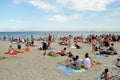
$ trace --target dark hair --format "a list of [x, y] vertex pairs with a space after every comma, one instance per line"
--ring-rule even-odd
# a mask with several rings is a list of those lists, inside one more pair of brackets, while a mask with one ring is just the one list
[[74, 61], [80, 58], [79, 57], [77, 54], [76, 57], [75, 56]]
[[72, 57], [74, 55], [70, 52], [68, 52], [68, 57]]
[[12, 45], [8, 46], [11, 47], [12, 47]]
[[112, 46], [114, 46], [114, 43], [111, 43]]
[[110, 70], [108, 68], [105, 68], [105, 73], [106, 73]]
[[85, 55], [85, 58], [88, 58], [89, 56], [87, 52]]
[[66, 48], [63, 49], [66, 50]]
[[119, 57], [118, 59], [117, 57], [117, 61], [120, 61]]
[[98, 51], [98, 47], [95, 47], [95, 51]]

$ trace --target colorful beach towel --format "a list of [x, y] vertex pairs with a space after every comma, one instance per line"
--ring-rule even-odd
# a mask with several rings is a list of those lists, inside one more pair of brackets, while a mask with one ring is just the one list
[[13, 51], [15, 52], [9, 53], [9, 55], [17, 55], [19, 53], [17, 52]]
[[73, 72], [77, 73], [81, 72], [85, 72], [85, 69], [81, 68], [80, 70], [71, 69], [73, 70]]
[[60, 66], [58, 67], [57, 68], [57, 69], [63, 72], [64, 72], [64, 73], [69, 75], [74, 73], [75, 72], [71, 69], [65, 66]]

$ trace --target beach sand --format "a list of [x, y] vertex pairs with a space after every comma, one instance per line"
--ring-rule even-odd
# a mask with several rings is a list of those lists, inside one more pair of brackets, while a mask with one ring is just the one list
[[[111, 70], [113, 74], [117, 74], [120, 75], [120, 70], [118, 74], [118, 69], [115, 69], [111, 67], [110, 66], [115, 65], [116, 61], [116, 60], [120, 55], [120, 43], [115, 43], [115, 46], [118, 53], [118, 55], [111, 56], [107, 57], [103, 57], [95, 55], [94, 54], [91, 49], [91, 45], [80, 43], [82, 49], [69, 48], [70, 47], [65, 46], [60, 46], [55, 42], [52, 43], [51, 46], [56, 49], [53, 51], [59, 51], [63, 49], [65, 47], [67, 48], [67, 51], [71, 51], [74, 55], [79, 55], [81, 60], [82, 59], [83, 59], [86, 52], [88, 52], [90, 56], [91, 56], [94, 61], [99, 61], [97, 62], [103, 63], [99, 66], [96, 66], [84, 72], [78, 73], [74, 73], [70, 75], [65, 74], [61, 71], [57, 69], [57, 67], [64, 64], [67, 57], [65, 56], [59, 56], [55, 58], [52, 58], [48, 56], [43, 56], [43, 51], [38, 50], [39, 46], [40, 46], [40, 42], [39, 41], [35, 41], [35, 45], [37, 45], [37, 47], [30, 47], [31, 51], [28, 53], [20, 53], [17, 55], [12, 55], [4, 54], [4, 52], [6, 52], [8, 48], [11, 43], [8, 41], [0, 41], [0, 80], [78, 80], [76, 79], [84, 80], [96, 80], [96, 79], [101, 73], [105, 68], [106, 67], [105, 64], [109, 65], [109, 66], [110, 72]], [[14, 44], [12, 44], [14, 48], [18, 47]], [[24, 46], [24, 44], [22, 44], [22, 49]], [[72, 45], [74, 45], [73, 42]]]

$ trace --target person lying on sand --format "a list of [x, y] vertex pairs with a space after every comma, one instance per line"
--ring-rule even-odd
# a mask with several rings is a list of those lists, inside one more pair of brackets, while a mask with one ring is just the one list
[[117, 53], [113, 43], [112, 42], [110, 47], [109, 45], [109, 48], [106, 50], [102, 50], [101, 48], [100, 53], [100, 54], [104, 54], [113, 55], [117, 55], [119, 53]]
[[56, 53], [60, 55], [62, 56], [66, 56], [67, 55], [66, 52], [66, 48], [62, 48], [64, 49], [59, 52]]
[[56, 57], [57, 56], [59, 55], [55, 52], [53, 51], [49, 51], [51, 52], [48, 52], [48, 55]]

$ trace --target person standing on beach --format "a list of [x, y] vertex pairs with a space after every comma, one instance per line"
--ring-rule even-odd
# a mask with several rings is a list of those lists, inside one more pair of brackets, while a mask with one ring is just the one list
[[6, 38], [4, 34], [3, 40], [6, 41]]
[[96, 47], [97, 41], [95, 37], [94, 36], [92, 43], [92, 51], [95, 51], [95, 45]]
[[34, 38], [32, 34], [31, 37], [31, 46], [34, 46]]
[[69, 43], [68, 44], [70, 48], [71, 46], [71, 35], [69, 35]]
[[49, 33], [48, 40], [48, 41], [52, 41], [52, 37]]

